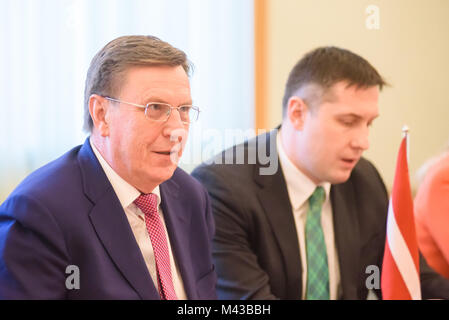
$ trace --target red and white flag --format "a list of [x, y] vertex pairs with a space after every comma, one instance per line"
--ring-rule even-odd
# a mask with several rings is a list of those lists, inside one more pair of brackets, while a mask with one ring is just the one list
[[414, 221], [413, 203], [410, 186], [407, 158], [407, 135], [402, 140], [397, 160], [396, 169], [392, 193], [389, 204], [387, 223], [387, 232], [381, 279], [381, 288], [383, 299], [390, 300], [421, 300], [421, 293], [419, 273], [419, 254]]

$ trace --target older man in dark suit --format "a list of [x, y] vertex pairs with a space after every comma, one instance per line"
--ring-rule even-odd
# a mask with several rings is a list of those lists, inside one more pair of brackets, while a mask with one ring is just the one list
[[35, 171], [20, 184], [0, 207], [0, 298], [10, 299], [212, 299], [216, 297], [215, 288], [216, 276], [212, 262], [210, 242], [214, 231], [213, 219], [207, 192], [196, 180], [177, 167], [189, 126], [198, 116], [198, 109], [192, 105], [188, 75], [189, 65], [185, 53], [154, 37], [148, 36], [124, 36], [111, 41], [93, 58], [87, 77], [85, 93], [85, 127], [91, 134], [84, 144], [73, 149], [58, 159]]
[[[192, 174], [206, 186], [211, 197], [216, 226], [216, 234], [213, 244], [213, 254], [218, 276], [218, 298], [233, 299], [366, 299], [372, 286], [367, 279], [373, 267], [381, 269], [385, 242], [388, 195], [380, 175], [371, 163], [362, 157], [362, 153], [369, 147], [368, 136], [370, 126], [378, 114], [378, 95], [385, 83], [377, 71], [363, 58], [347, 50], [333, 47], [323, 47], [312, 51], [303, 57], [294, 67], [287, 82], [283, 103], [284, 113], [282, 127], [228, 150], [214, 159], [213, 164], [199, 166]], [[420, 264], [423, 298], [449, 298], [449, 283], [434, 273], [422, 259]], [[374, 285], [375, 292], [381, 297], [380, 289]]]

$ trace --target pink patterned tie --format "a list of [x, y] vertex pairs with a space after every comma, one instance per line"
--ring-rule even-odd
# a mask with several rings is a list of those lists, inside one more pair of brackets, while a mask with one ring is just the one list
[[152, 193], [148, 194], [141, 194], [134, 202], [137, 206], [145, 215], [145, 222], [151, 241], [155, 258], [159, 293], [162, 300], [178, 300], [175, 292], [171, 274], [169, 250], [168, 248], [167, 239], [164, 226], [159, 216], [157, 206], [157, 196]]

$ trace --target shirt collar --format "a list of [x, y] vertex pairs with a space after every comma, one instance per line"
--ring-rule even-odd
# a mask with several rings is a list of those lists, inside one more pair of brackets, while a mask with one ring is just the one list
[[276, 139], [277, 150], [281, 167], [286, 181], [290, 201], [294, 210], [299, 208], [306, 203], [315, 190], [317, 186], [321, 186], [324, 188], [326, 197], [324, 202], [329, 201], [330, 188], [331, 184], [328, 182], [324, 182], [317, 185], [301, 171], [296, 167], [288, 157], [283, 147], [279, 129]]
[[[141, 192], [134, 187], [117, 174], [102, 156], [92, 141], [92, 139], [89, 139], [93, 151], [113, 188], [123, 208], [126, 209], [140, 196]], [[161, 199], [159, 187], [158, 185], [152, 192], [157, 196], [157, 204], [159, 208], [161, 201]]]

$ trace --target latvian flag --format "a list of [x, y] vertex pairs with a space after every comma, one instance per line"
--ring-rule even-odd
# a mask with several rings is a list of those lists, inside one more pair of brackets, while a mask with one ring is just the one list
[[387, 232], [381, 279], [381, 288], [383, 299], [390, 300], [408, 300], [412, 299], [417, 300], [421, 299], [421, 292], [419, 274], [419, 255], [414, 222], [413, 204], [410, 186], [407, 159], [407, 135], [402, 140], [397, 160], [396, 169], [392, 193], [389, 204], [387, 223]]

